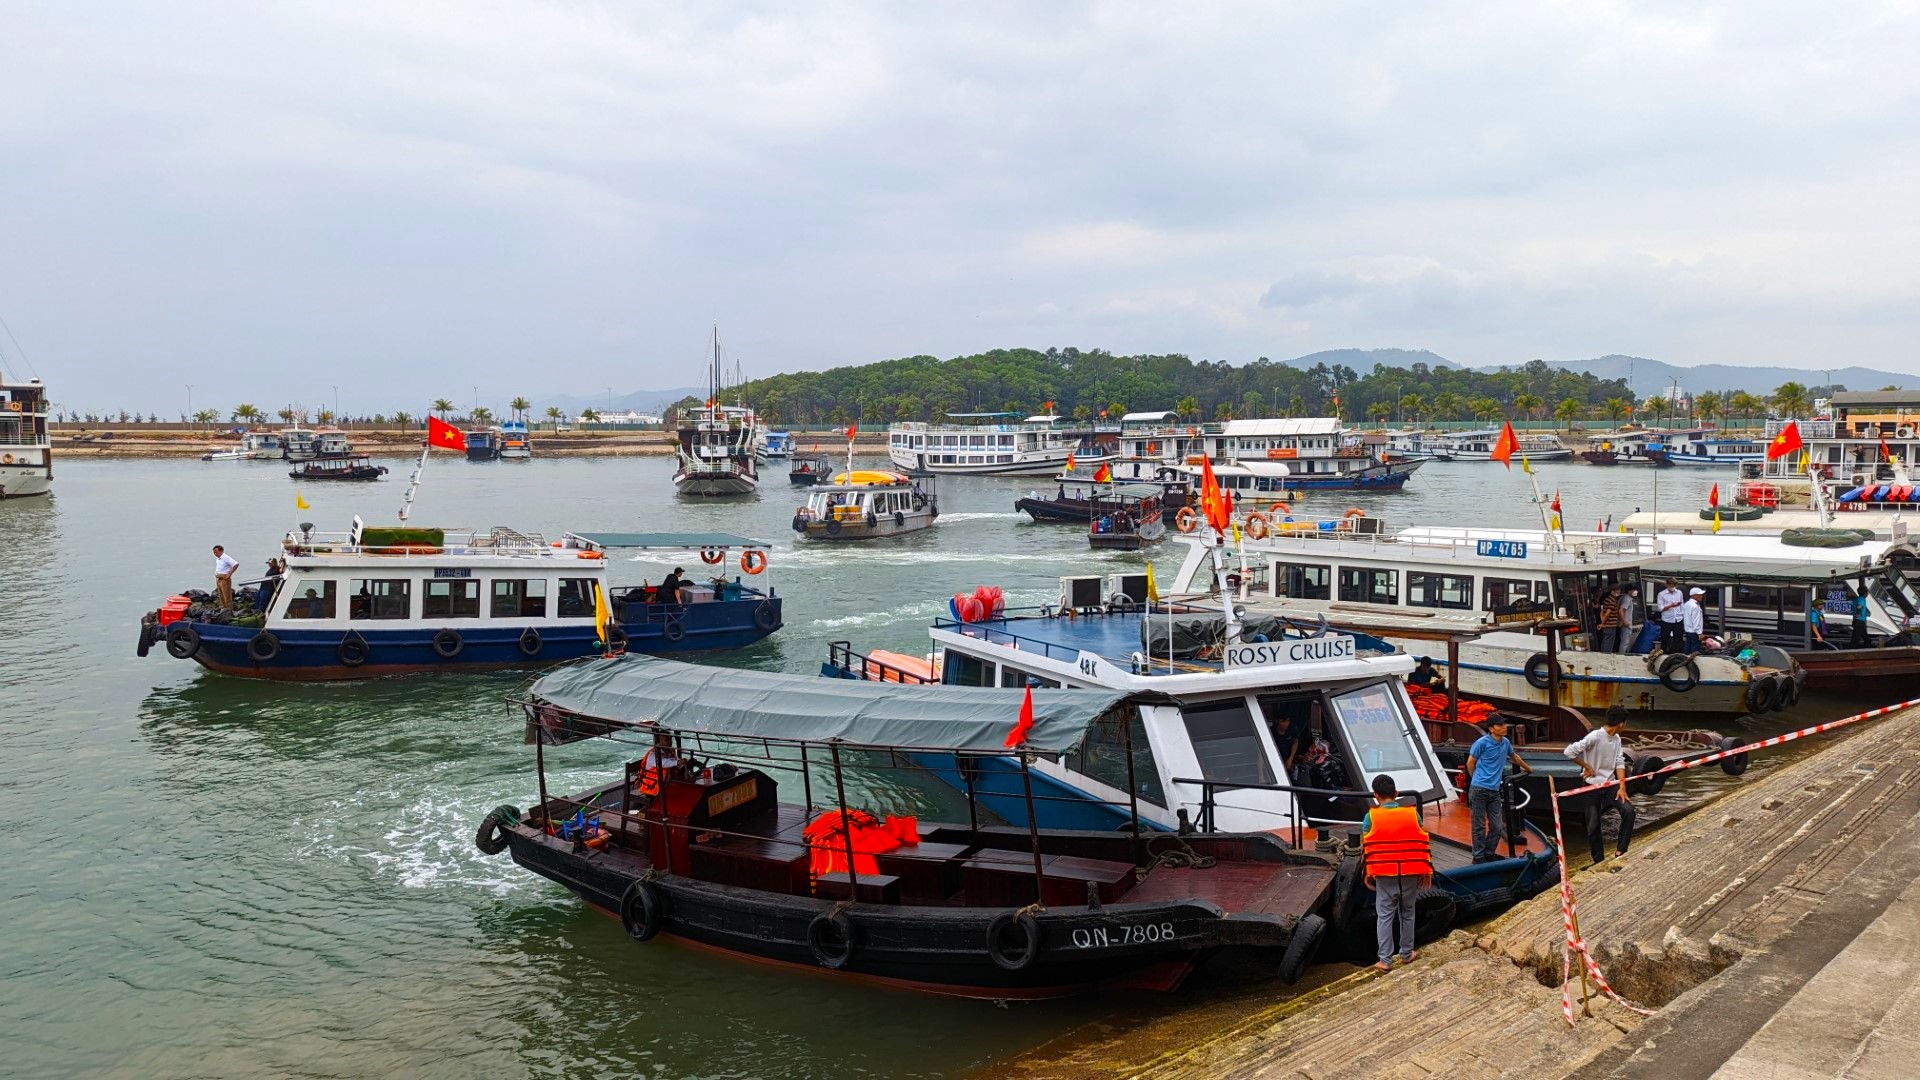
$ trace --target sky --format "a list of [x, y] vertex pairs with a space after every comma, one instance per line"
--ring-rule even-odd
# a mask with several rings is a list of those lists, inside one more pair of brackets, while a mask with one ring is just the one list
[[1343, 347], [1425, 348], [1470, 365], [1628, 353], [1670, 361], [1919, 369], [1920, 10], [1915, 4], [1617, 3], [906, 4], [121, 2], [105, 5], [11, 0], [0, 9], [0, 319], [0, 359], [10, 376], [29, 364], [71, 408], [175, 411], [195, 407], [302, 402], [370, 413], [448, 397], [460, 402], [701, 384], [711, 327], [748, 374], [1020, 346], [1171, 352], [1234, 363]]

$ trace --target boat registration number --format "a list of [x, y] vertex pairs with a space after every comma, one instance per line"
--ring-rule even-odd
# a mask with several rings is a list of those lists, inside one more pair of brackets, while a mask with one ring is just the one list
[[1170, 922], [1155, 923], [1140, 923], [1082, 928], [1072, 930], [1071, 939], [1075, 948], [1095, 948], [1155, 943], [1172, 940], [1176, 936], [1174, 925]]

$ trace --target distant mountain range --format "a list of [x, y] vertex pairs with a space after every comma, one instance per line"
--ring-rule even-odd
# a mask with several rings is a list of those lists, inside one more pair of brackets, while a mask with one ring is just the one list
[[690, 395], [705, 395], [707, 387], [683, 387], [657, 390], [638, 390], [616, 395], [610, 399], [604, 394], [587, 396], [555, 395], [539, 399], [536, 404], [535, 415], [543, 415], [546, 408], [555, 406], [568, 416], [578, 416], [582, 410], [590, 408], [603, 412], [623, 413], [629, 410], [640, 413], [659, 414], [665, 406]]
[[[1644, 397], [1672, 387], [1676, 381], [1682, 391], [1698, 393], [1707, 391], [1769, 393], [1788, 381], [1810, 386], [1838, 384], [1849, 390], [1878, 390], [1889, 385], [1903, 389], [1920, 387], [1920, 377], [1861, 367], [1834, 367], [1825, 370], [1782, 367], [1714, 364], [1683, 366], [1646, 358], [1612, 354], [1588, 360], [1545, 361], [1552, 366], [1578, 372], [1589, 372], [1601, 379], [1630, 379], [1634, 392]], [[1482, 365], [1483, 370], [1520, 367], [1516, 364]]]
[[1284, 361], [1287, 365], [1298, 368], [1309, 368], [1322, 363], [1330, 366], [1343, 365], [1364, 376], [1377, 364], [1395, 368], [1408, 368], [1417, 363], [1425, 363], [1431, 368], [1462, 368], [1466, 366], [1440, 356], [1428, 350], [1412, 350], [1393, 348], [1365, 349], [1350, 348], [1320, 351]]

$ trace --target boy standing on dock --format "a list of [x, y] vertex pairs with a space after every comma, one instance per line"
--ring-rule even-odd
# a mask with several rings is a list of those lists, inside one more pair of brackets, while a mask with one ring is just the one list
[[1617, 779], [1617, 792], [1605, 790], [1597, 791], [1586, 809], [1586, 829], [1593, 863], [1600, 863], [1604, 857], [1602, 825], [1606, 812], [1617, 812], [1620, 820], [1617, 850], [1620, 855], [1627, 854], [1636, 816], [1627, 788], [1628, 773], [1620, 737], [1627, 723], [1625, 710], [1619, 703], [1609, 707], [1602, 728], [1595, 729], [1565, 749], [1564, 754], [1579, 765], [1585, 783], [1594, 783], [1600, 777], [1611, 776]]
[[1363, 819], [1362, 846], [1366, 884], [1375, 891], [1377, 955], [1376, 969], [1385, 972], [1392, 970], [1398, 928], [1398, 953], [1402, 963], [1415, 960], [1415, 897], [1432, 882], [1431, 838], [1420, 824], [1417, 808], [1400, 805], [1396, 783], [1390, 775], [1377, 775], [1370, 785], [1376, 802]]
[[1471, 744], [1466, 765], [1469, 781], [1468, 799], [1473, 863], [1497, 861], [1499, 843], [1505, 831], [1502, 790], [1507, 764], [1511, 761], [1527, 773], [1533, 772], [1507, 738], [1508, 722], [1499, 712], [1488, 716], [1485, 727], [1487, 733]]

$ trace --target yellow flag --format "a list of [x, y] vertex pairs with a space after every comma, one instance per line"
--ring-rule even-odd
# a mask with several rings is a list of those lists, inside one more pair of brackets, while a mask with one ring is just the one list
[[1147, 603], [1157, 603], [1159, 599], [1159, 593], [1150, 560], [1146, 564], [1146, 583], [1145, 590]]
[[[1808, 470], [1810, 463], [1810, 455], [1809, 451], [1803, 448], [1800, 466], [1800, 470], [1804, 472]], [[1894, 463], [1897, 467], [1897, 458]]]
[[1232, 525], [1232, 536], [1233, 540], [1236, 545], [1241, 543], [1241, 531], [1237, 522]]
[[595, 623], [597, 632], [602, 643], [608, 643], [610, 639], [609, 630], [612, 620], [611, 613], [599, 582], [594, 584]]
[[1523, 454], [1522, 459], [1523, 472], [1529, 474], [1532, 472], [1529, 461]]
[[1716, 534], [1721, 531], [1721, 515], [1716, 507], [1713, 520], [1712, 533]]
[[296, 488], [296, 508], [300, 510], [306, 510], [311, 508]]
[[1618, 533], [1625, 535], [1628, 531], [1625, 527], [1624, 520], [1618, 525]]

